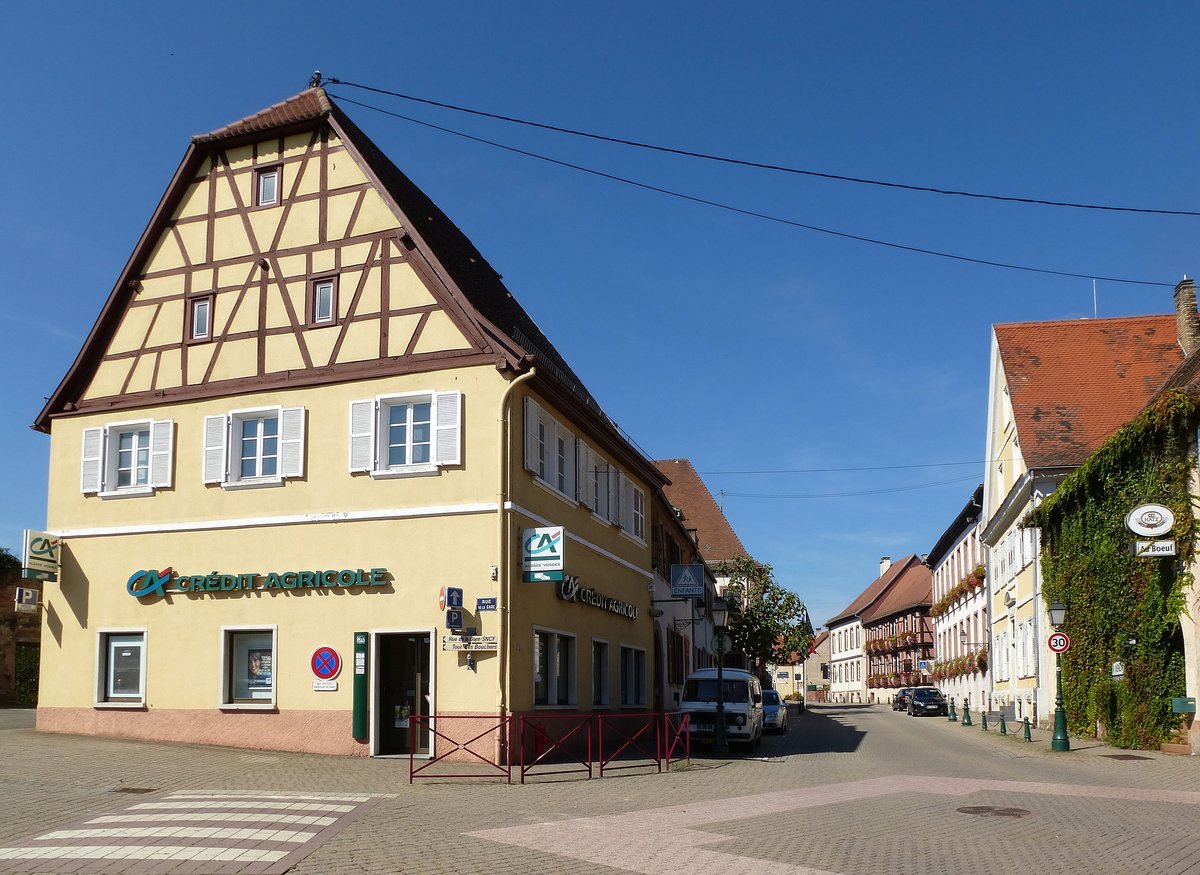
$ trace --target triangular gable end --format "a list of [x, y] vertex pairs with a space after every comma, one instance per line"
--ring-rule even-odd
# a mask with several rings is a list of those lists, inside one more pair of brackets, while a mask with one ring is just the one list
[[[253, 391], [285, 383], [290, 386], [481, 364], [519, 371], [530, 355], [480, 311], [455, 278], [464, 272], [454, 259], [476, 263], [478, 273], [495, 275], [455, 227], [430, 243], [418, 215], [445, 217], [317, 87], [207, 135], [195, 137], [73, 365], [37, 419], [34, 427], [48, 432], [50, 417], [64, 412], [133, 407], [146, 403]], [[495, 284], [528, 324], [532, 323], [495, 277]]]

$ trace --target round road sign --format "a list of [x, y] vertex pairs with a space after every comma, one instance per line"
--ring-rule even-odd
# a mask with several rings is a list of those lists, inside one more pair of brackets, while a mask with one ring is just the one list
[[447, 598], [446, 587], [442, 586], [439, 591], [439, 611], [444, 611], [446, 607], [446, 602]]
[[323, 646], [318, 648], [313, 652], [310, 663], [314, 676], [321, 680], [331, 680], [337, 677], [341, 669], [341, 657], [336, 650], [328, 646]]
[[1052, 652], [1061, 654], [1069, 649], [1070, 645], [1070, 639], [1065, 633], [1059, 632], [1053, 632], [1048, 639], [1048, 647]]

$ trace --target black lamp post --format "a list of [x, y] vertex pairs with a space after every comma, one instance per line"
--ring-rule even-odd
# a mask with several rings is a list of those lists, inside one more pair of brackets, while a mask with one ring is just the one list
[[[1064, 752], [1070, 750], [1070, 744], [1067, 732], [1065, 712], [1063, 708], [1061, 653], [1056, 650], [1056, 697], [1054, 717], [1054, 730], [1051, 742], [1051, 750], [1055, 752]], [[1056, 630], [1064, 624], [1067, 610], [1066, 605], [1056, 601], [1049, 606], [1050, 623]]]
[[713, 600], [711, 614], [715, 632], [715, 644], [717, 652], [717, 676], [716, 713], [713, 730], [713, 751], [715, 756], [728, 757], [728, 746], [723, 683], [723, 661], [726, 639], [725, 627], [727, 616], [727, 605], [723, 597], [718, 597]]

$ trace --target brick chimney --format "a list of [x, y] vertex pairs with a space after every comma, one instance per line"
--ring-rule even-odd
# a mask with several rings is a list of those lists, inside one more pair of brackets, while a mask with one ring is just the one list
[[879, 576], [882, 577], [887, 572], [891, 565], [890, 557], [884, 555], [880, 560], [880, 565]]
[[1200, 347], [1200, 316], [1197, 312], [1197, 294], [1195, 281], [1185, 276], [1175, 287], [1174, 294], [1177, 325], [1177, 339], [1186, 357]]

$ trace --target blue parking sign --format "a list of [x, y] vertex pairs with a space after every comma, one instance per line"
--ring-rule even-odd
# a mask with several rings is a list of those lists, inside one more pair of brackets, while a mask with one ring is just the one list
[[447, 629], [456, 630], [461, 630], [463, 626], [463, 618], [462, 611], [458, 609], [448, 609], [446, 612], [446, 625]]

